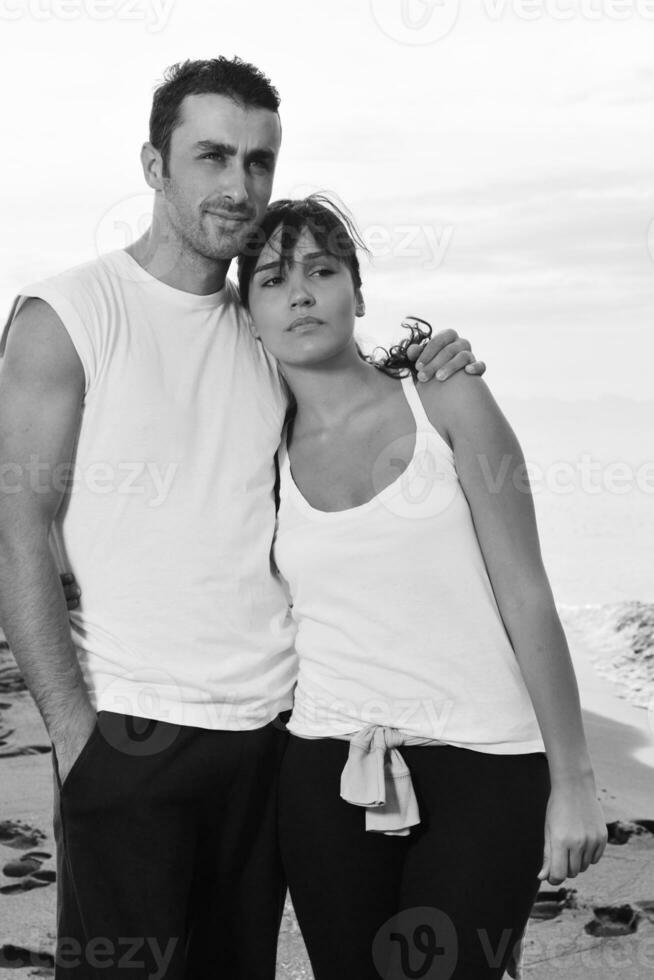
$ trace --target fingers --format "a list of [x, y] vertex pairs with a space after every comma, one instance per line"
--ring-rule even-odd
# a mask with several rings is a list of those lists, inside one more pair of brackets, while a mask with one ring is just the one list
[[449, 345], [427, 364], [424, 360], [425, 350], [418, 363], [425, 365], [419, 369], [418, 381], [426, 381], [435, 376], [440, 381], [446, 380], [453, 374], [462, 369], [467, 365], [474, 363], [475, 357], [469, 349], [461, 349], [461, 341], [457, 341], [453, 344]]
[[548, 880], [550, 884], [557, 885], [561, 884], [568, 877], [569, 861], [569, 852], [568, 848], [560, 844], [552, 844], [548, 874]]
[[72, 573], [67, 572], [60, 575], [60, 579], [62, 583], [65, 598], [68, 609], [75, 609], [79, 607], [79, 599], [81, 595], [81, 591], [78, 586], [75, 578]]
[[407, 347], [406, 353], [409, 359], [415, 362], [419, 356], [423, 348], [421, 344], [412, 344]]
[[484, 374], [486, 370], [486, 366], [485, 362], [481, 361], [474, 361], [470, 364], [466, 365], [465, 369], [464, 369], [466, 373], [480, 376]]
[[470, 351], [470, 342], [460, 337], [453, 331], [443, 331], [432, 338], [423, 346], [421, 355], [419, 359], [419, 364], [424, 366], [434, 373], [446, 364], [454, 356], [463, 351]]
[[591, 851], [590, 863], [596, 864], [601, 859], [606, 847], [608, 839], [608, 833], [605, 826], [604, 831], [600, 838]]

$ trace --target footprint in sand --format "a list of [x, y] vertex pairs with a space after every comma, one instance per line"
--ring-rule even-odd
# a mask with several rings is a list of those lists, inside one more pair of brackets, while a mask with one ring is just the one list
[[16, 860], [8, 862], [2, 869], [5, 876], [15, 878], [21, 878], [34, 873], [40, 869], [43, 863], [49, 860], [52, 856], [49, 852], [30, 851]]
[[[37, 872], [13, 884], [0, 887], [0, 894], [16, 894], [29, 891], [38, 888], [45, 887], [50, 884], [55, 880], [55, 872]], [[48, 875], [48, 879], [44, 880], [45, 875]]]
[[624, 820], [619, 820], [607, 823], [608, 839], [609, 844], [621, 845], [625, 844], [634, 836], [642, 837], [646, 842], [648, 837], [652, 838], [652, 843], [654, 846], [654, 820], [642, 818], [644, 819]]
[[654, 922], [654, 900], [642, 900], [635, 903], [637, 906], [649, 920]]
[[39, 830], [19, 821], [12, 821], [6, 820], [0, 822], [0, 843], [13, 848], [21, 850], [37, 848], [45, 839], [45, 834]]
[[0, 758], [10, 758], [18, 756], [41, 754], [46, 754], [51, 752], [51, 745], [32, 745], [28, 746], [4, 745], [0, 736]]
[[530, 914], [530, 919], [541, 920], [547, 920], [552, 919], [559, 915], [564, 908], [576, 908], [576, 890], [563, 888], [556, 890], [541, 889], [538, 893], [532, 907]]
[[[0, 968], [17, 969], [28, 966], [45, 968], [49, 967], [53, 968], [55, 964], [54, 958], [51, 954], [27, 949], [9, 944], [6, 944], [0, 947]], [[39, 975], [51, 975], [49, 974], [36, 974]]]
[[42, 864], [51, 859], [52, 855], [48, 852], [40, 851], [29, 851], [18, 859], [7, 863], [3, 868], [3, 873], [6, 877], [20, 879], [12, 884], [0, 886], [0, 894], [15, 894], [46, 886], [56, 881], [56, 871], [49, 869], [42, 869]]
[[587, 934], [597, 937], [611, 937], [627, 935], [636, 932], [640, 919], [640, 915], [630, 904], [617, 906], [593, 907], [595, 918], [585, 925], [584, 929]]

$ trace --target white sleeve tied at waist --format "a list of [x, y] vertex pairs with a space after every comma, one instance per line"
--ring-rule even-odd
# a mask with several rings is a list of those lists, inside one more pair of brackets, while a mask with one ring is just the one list
[[398, 749], [399, 745], [442, 745], [446, 743], [404, 733], [397, 729], [385, 726], [371, 725], [351, 735], [335, 736], [350, 741], [348, 758], [342, 773], [340, 795], [345, 801], [366, 808], [366, 831], [377, 832], [395, 836], [408, 836], [410, 828], [420, 823], [419, 809], [409, 769]]

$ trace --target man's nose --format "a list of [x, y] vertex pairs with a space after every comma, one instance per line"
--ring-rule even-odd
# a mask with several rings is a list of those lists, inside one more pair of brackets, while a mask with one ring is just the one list
[[234, 206], [241, 205], [247, 201], [248, 195], [244, 174], [238, 168], [233, 168], [225, 177], [222, 189], [222, 195], [226, 202], [229, 199]]

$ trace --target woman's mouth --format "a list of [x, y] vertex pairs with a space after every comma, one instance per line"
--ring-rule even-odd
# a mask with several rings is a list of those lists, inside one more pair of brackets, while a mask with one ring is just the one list
[[311, 316], [303, 316], [297, 318], [288, 326], [287, 330], [292, 330], [304, 326], [312, 326], [322, 325], [323, 321]]

